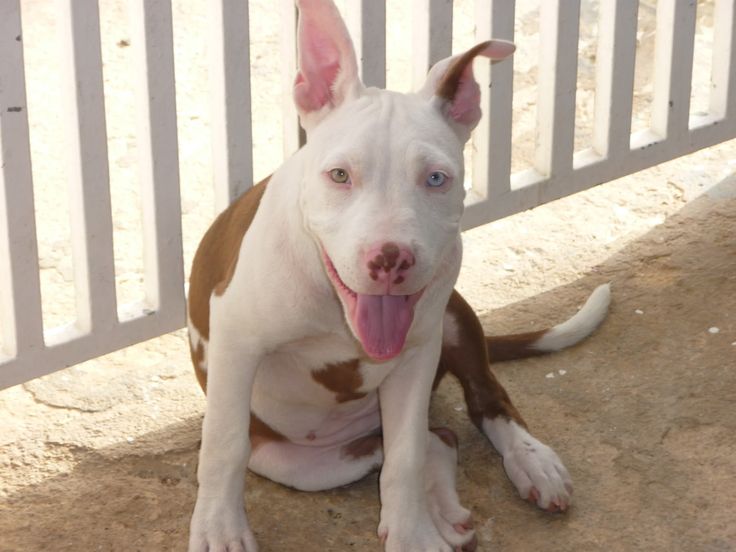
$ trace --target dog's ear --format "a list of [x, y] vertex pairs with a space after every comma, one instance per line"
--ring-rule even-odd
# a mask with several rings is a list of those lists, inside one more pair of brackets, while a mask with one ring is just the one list
[[363, 86], [359, 79], [355, 51], [347, 29], [337, 9], [332, 0], [296, 0], [299, 11], [298, 36], [298, 63], [299, 67], [294, 86], [294, 98], [304, 129], [309, 130], [332, 109], [338, 106], [346, 100], [358, 96]]
[[464, 141], [469, 137], [470, 132], [478, 123], [481, 117], [480, 102], [480, 88], [473, 75], [472, 62], [478, 56], [483, 56], [495, 61], [503, 60], [514, 52], [516, 46], [512, 43], [504, 40], [491, 40], [479, 44], [462, 54], [447, 58], [436, 63], [429, 72], [426, 83], [419, 93], [436, 104]]

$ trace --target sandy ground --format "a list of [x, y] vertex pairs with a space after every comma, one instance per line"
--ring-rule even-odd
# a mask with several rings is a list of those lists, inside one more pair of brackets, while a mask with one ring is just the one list
[[[465, 505], [473, 509], [481, 550], [736, 551], [736, 270], [736, 144], [735, 140], [466, 233], [466, 256], [458, 287], [476, 308], [489, 334], [542, 328], [568, 317], [598, 283], [613, 282], [612, 312], [598, 333], [581, 345], [563, 353], [494, 367], [536, 435], [556, 448], [576, 481], [575, 506], [564, 516], [538, 512], [517, 498], [496, 454], [468, 422], [457, 384], [445, 380], [432, 404], [432, 423], [451, 426], [460, 436], [459, 492]], [[204, 401], [191, 372], [184, 332], [180, 331], [0, 392], [0, 551], [148, 551], [183, 550], [196, 492], [195, 468]], [[50, 98], [54, 88], [53, 34], [55, 22], [47, 2], [24, 1], [24, 42], [29, 63], [29, 107], [32, 124], [45, 316], [50, 326], [71, 318], [73, 293], [63, 193], [63, 141], [53, 140], [60, 130], [58, 107]], [[375, 475], [343, 489], [313, 494], [295, 492], [251, 475], [248, 479], [248, 511], [263, 551], [377, 550], [378, 495]], [[140, 293], [140, 231], [137, 213], [135, 129], [130, 126], [133, 96], [129, 81], [114, 72], [128, 62], [126, 14], [118, 2], [101, 2], [109, 137], [119, 294], [130, 301]], [[206, 82], [205, 12], [197, 2], [174, 1], [186, 264], [212, 215]], [[257, 178], [273, 169], [280, 154], [280, 122], [268, 119], [279, 104], [280, 76], [268, 56], [278, 46], [278, 19], [264, 2], [252, 2], [257, 29], [252, 55], [256, 85]], [[522, 1], [517, 13], [521, 48], [515, 77], [517, 95], [515, 167], [524, 167], [533, 137], [533, 105], [535, 12]], [[581, 42], [577, 143], [584, 145], [592, 102], [593, 33], [587, 29]], [[646, 120], [649, 94], [647, 62], [638, 63], [635, 126]], [[652, 3], [641, 2], [640, 51], [652, 51]], [[708, 43], [711, 21], [708, 2], [699, 4], [698, 48]], [[388, 83], [400, 88], [401, 59], [392, 64]], [[462, 1], [458, 34], [473, 21]], [[708, 81], [698, 75], [694, 112]], [[389, 29], [390, 44], [400, 44], [399, 32]]]

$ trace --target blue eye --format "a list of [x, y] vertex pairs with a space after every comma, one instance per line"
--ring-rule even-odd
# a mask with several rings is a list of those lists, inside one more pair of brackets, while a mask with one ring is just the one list
[[428, 177], [426, 181], [427, 186], [432, 187], [439, 187], [443, 185], [446, 181], [448, 177], [444, 172], [436, 171], [431, 173]]

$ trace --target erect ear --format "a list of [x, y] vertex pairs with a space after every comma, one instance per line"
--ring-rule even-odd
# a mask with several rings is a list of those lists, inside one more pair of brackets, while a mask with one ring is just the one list
[[420, 92], [421, 95], [436, 103], [453, 127], [457, 129], [462, 137], [466, 138], [479, 121], [481, 116], [480, 103], [480, 89], [473, 76], [472, 63], [476, 56], [483, 56], [495, 61], [503, 60], [514, 52], [516, 46], [512, 43], [504, 40], [490, 40], [479, 44], [462, 54], [447, 58], [436, 63], [429, 72], [426, 83]]
[[294, 86], [294, 98], [303, 127], [308, 131], [331, 110], [345, 101], [358, 95], [363, 86], [359, 79], [355, 51], [346, 27], [337, 9], [332, 0], [297, 0], [299, 11], [298, 36], [298, 63], [299, 67]]

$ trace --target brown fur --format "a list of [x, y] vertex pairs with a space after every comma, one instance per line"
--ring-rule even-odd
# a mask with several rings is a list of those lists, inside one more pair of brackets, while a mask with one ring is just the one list
[[467, 51], [454, 62], [447, 70], [437, 88], [437, 95], [449, 101], [453, 100], [459, 87], [463, 73], [466, 68], [481, 51], [488, 47], [490, 40], [479, 44]]
[[[238, 259], [241, 242], [255, 215], [270, 177], [248, 190], [219, 215], [205, 234], [194, 257], [190, 279], [188, 302], [188, 313], [192, 324], [204, 339], [209, 339], [209, 304], [212, 294], [221, 295], [227, 288], [233, 276]], [[200, 369], [200, 364], [204, 350], [190, 350], [198, 381], [206, 392], [206, 373]]]
[[374, 454], [376, 450], [382, 447], [382, 435], [380, 432], [361, 437], [354, 440], [341, 448], [342, 455], [356, 460]]
[[447, 309], [458, 325], [458, 334], [459, 342], [455, 344], [444, 344], [434, 385], [437, 386], [444, 375], [449, 372], [457, 377], [463, 389], [469, 415], [474, 424], [480, 429], [483, 419], [501, 416], [514, 420], [525, 427], [525, 422], [510, 400], [509, 396], [490, 370], [486, 338], [482, 327], [474, 311], [457, 291], [453, 291]]
[[486, 336], [486, 343], [490, 362], [498, 362], [512, 360], [534, 356], [545, 355], [545, 352], [530, 347], [543, 336], [549, 330], [541, 330], [539, 331], [531, 332], [513, 335], [499, 336]]
[[357, 392], [363, 383], [363, 378], [360, 372], [360, 361], [356, 359], [351, 361], [327, 365], [325, 368], [318, 370], [312, 372], [312, 378], [329, 390], [335, 392], [337, 402], [340, 403], [358, 399], [366, 396], [365, 392]]
[[251, 412], [249, 434], [253, 451], [262, 445], [268, 442], [286, 442], [287, 438], [272, 428]]

